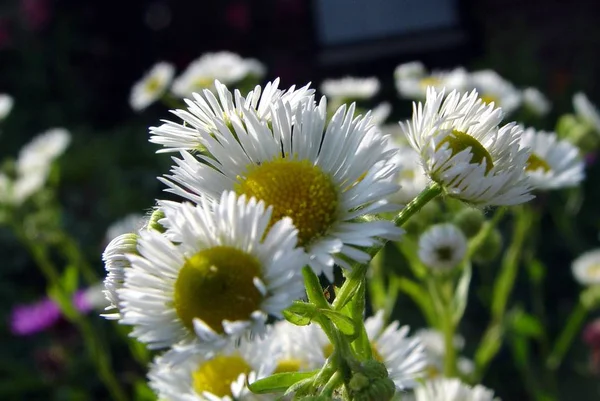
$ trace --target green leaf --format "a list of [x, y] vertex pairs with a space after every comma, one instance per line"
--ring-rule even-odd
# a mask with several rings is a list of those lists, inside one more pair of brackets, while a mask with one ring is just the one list
[[368, 360], [372, 358], [372, 347], [364, 326], [363, 318], [365, 307], [366, 284], [364, 280], [357, 290], [355, 295], [342, 311], [348, 313], [351, 317], [357, 328], [356, 337], [352, 344], [352, 345], [360, 360]]
[[547, 271], [546, 267], [543, 263], [536, 259], [527, 265], [528, 274], [532, 282], [536, 283], [540, 283], [545, 277]]
[[74, 294], [78, 287], [78, 270], [76, 265], [70, 264], [65, 269], [60, 280], [63, 291], [69, 294]]
[[317, 313], [317, 309], [314, 305], [299, 301], [294, 301], [292, 305], [283, 311], [283, 315], [286, 320], [293, 324], [300, 326], [304, 326], [310, 324], [313, 319]]
[[283, 392], [291, 386], [300, 381], [313, 377], [320, 370], [316, 370], [308, 372], [294, 372], [278, 373], [256, 381], [248, 385], [249, 389], [256, 394], [263, 394], [275, 392]]
[[134, 391], [135, 397], [133, 398], [137, 401], [155, 401], [156, 397], [155, 393], [151, 390], [145, 381], [140, 380], [135, 383], [134, 387]]
[[353, 320], [349, 317], [339, 312], [329, 309], [320, 309], [319, 312], [329, 318], [342, 333], [348, 336], [353, 337], [357, 336], [357, 328]]
[[302, 273], [304, 278], [304, 282], [308, 298], [308, 300], [320, 308], [329, 308], [330, 304], [324, 296], [323, 289], [317, 276], [309, 266], [305, 266], [302, 270]]
[[468, 260], [464, 265], [462, 273], [456, 288], [454, 292], [453, 307], [453, 316], [452, 316], [455, 326], [461, 320], [464, 314], [467, 304], [469, 292], [470, 283], [472, 276], [472, 268], [471, 264]]
[[544, 332], [544, 328], [541, 322], [534, 316], [519, 308], [514, 310], [510, 316], [510, 322], [512, 331], [521, 336], [534, 338], [538, 339], [542, 337]]

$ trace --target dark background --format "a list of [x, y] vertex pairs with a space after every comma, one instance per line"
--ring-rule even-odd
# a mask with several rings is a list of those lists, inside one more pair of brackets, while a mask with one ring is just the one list
[[[571, 94], [582, 89], [595, 104], [600, 104], [600, 86], [595, 78], [600, 68], [600, 0], [497, 0], [461, 1], [456, 4], [458, 24], [326, 47], [317, 34], [316, 2], [300, 0], [160, 1], [0, 0], [0, 90], [15, 97], [15, 109], [1, 127], [0, 156], [15, 156], [21, 146], [34, 135], [54, 126], [64, 126], [72, 132], [75, 139], [62, 161], [61, 199], [65, 207], [64, 224], [78, 239], [101, 273], [102, 236], [109, 223], [131, 212], [141, 212], [151, 207], [156, 197], [164, 197], [156, 177], [168, 170], [169, 157], [154, 155], [155, 147], [147, 142], [147, 128], [169, 115], [164, 107], [156, 105], [137, 116], [127, 104], [131, 85], [157, 60], [173, 61], [179, 71], [205, 51], [229, 50], [263, 61], [268, 67], [267, 78], [282, 77], [283, 87], [345, 75], [378, 76], [383, 83], [379, 97], [395, 104], [392, 121], [409, 116], [409, 103], [396, 98], [392, 74], [396, 64], [418, 59], [431, 68], [451, 68], [462, 64], [469, 69], [492, 68], [519, 87], [534, 86], [545, 92], [555, 106], [546, 126], [551, 129], [557, 115], [571, 111]], [[35, 267], [8, 230], [0, 230], [1, 273], [0, 288], [0, 378], [0, 399], [78, 399], [77, 387], [96, 388], [101, 400], [102, 393], [90, 364], [64, 356], [81, 346], [68, 326], [62, 325], [45, 334], [20, 339], [11, 335], [6, 324], [11, 306], [41, 298], [46, 284], [34, 271]], [[578, 253], [597, 246], [597, 180], [591, 179], [584, 184], [591, 195], [578, 219], [578, 241], [566, 241], [550, 234], [542, 241], [540, 254], [549, 267], [546, 301], [552, 319], [548, 328], [554, 337], [579, 291], [570, 275], [569, 262]], [[588, 353], [579, 339], [561, 374], [561, 392], [564, 400], [597, 400], [587, 397], [594, 379], [587, 374]], [[483, 383], [495, 389], [504, 400], [528, 400], [507, 351], [503, 350]], [[488, 321], [485, 312], [476, 307], [468, 309], [463, 331], [475, 337]], [[113, 352], [122, 370], [140, 374], [127, 360], [127, 350], [121, 346]], [[104, 335], [111, 336], [112, 326], [100, 320], [97, 325]], [[419, 7], [419, 0], [391, 0], [409, 7]], [[542, 223], [549, 233], [553, 228], [551, 218]], [[399, 309], [398, 318], [410, 321]]]

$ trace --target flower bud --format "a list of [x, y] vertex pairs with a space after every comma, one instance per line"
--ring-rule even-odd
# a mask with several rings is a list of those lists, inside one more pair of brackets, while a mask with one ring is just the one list
[[155, 209], [152, 213], [148, 222], [147, 227], [148, 230], [154, 230], [163, 233], [167, 230], [162, 225], [158, 222], [165, 217], [165, 216], [164, 212], [160, 209]]
[[499, 254], [502, 249], [503, 244], [503, 240], [502, 235], [498, 229], [495, 229], [487, 236], [479, 248], [475, 253], [473, 259], [478, 262], [489, 262], [495, 259]]
[[480, 230], [485, 220], [483, 213], [481, 210], [469, 207], [467, 207], [457, 213], [452, 222], [461, 229], [467, 238], [470, 238], [476, 235]]

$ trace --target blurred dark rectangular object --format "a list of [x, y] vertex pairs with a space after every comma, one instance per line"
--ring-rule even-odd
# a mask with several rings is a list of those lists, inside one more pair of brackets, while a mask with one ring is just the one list
[[319, 64], [331, 66], [344, 63], [360, 63], [382, 58], [446, 50], [450, 47], [459, 46], [467, 41], [467, 34], [461, 23], [458, 0], [313, 0], [313, 8]]

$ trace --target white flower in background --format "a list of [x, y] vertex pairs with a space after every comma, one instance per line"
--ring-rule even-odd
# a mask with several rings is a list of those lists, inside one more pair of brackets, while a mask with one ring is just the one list
[[275, 323], [264, 339], [255, 345], [259, 347], [268, 347], [267, 355], [273, 360], [276, 366], [273, 373], [294, 372], [308, 371], [321, 368], [325, 362], [325, 350], [322, 344], [322, 338], [320, 338], [316, 329], [315, 325], [305, 326], [296, 326], [284, 320]]
[[423, 345], [417, 337], [408, 337], [409, 326], [400, 326], [396, 320], [386, 327], [383, 317], [383, 311], [380, 311], [373, 316], [365, 319], [365, 328], [369, 339], [372, 345], [373, 357], [377, 360], [385, 365], [389, 373], [389, 377], [395, 384], [398, 391], [413, 388], [417, 385], [417, 380], [424, 377], [426, 373], [427, 360]]
[[271, 374], [274, 368], [272, 357], [263, 343], [249, 343], [242, 340], [238, 347], [230, 343], [216, 354], [207, 355], [196, 350], [182, 350], [175, 348], [156, 358], [150, 367], [148, 375], [150, 388], [154, 390], [160, 400], [177, 401], [240, 401], [251, 400], [256, 401], [264, 398], [251, 392], [247, 387], [247, 383], [263, 378]]
[[419, 258], [423, 264], [432, 269], [447, 270], [451, 269], [459, 265], [463, 260], [466, 254], [467, 246], [467, 239], [461, 230], [453, 224], [447, 223], [430, 226], [419, 238], [418, 252]]
[[119, 235], [110, 241], [103, 253], [102, 257], [107, 274], [104, 280], [104, 295], [110, 304], [106, 308], [106, 313], [101, 315], [107, 319], [113, 320], [122, 318], [119, 309], [120, 301], [118, 292], [123, 286], [125, 279], [125, 270], [131, 267], [131, 263], [127, 257], [128, 254], [132, 254], [137, 252], [137, 244], [138, 234], [131, 232]]
[[539, 116], [544, 116], [550, 112], [551, 106], [550, 102], [543, 93], [536, 88], [530, 87], [523, 90], [522, 95], [523, 105], [528, 109], [535, 114]]
[[183, 120], [183, 124], [163, 120], [164, 124], [158, 127], [150, 127], [150, 142], [162, 145], [165, 148], [157, 152], [169, 152], [183, 150], [193, 151], [203, 149], [202, 136], [206, 133], [217, 133], [225, 127], [230, 126], [232, 130], [243, 129], [243, 122], [244, 114], [250, 110], [262, 121], [271, 122], [272, 114], [280, 100], [285, 104], [289, 104], [293, 111], [304, 102], [315, 102], [312, 97], [314, 90], [307, 85], [297, 90], [294, 85], [286, 91], [278, 89], [279, 78], [271, 82], [267, 83], [264, 88], [257, 86], [245, 98], [235, 89], [233, 96], [226, 86], [219, 82], [215, 82], [215, 93], [208, 90], [193, 94], [194, 100], [185, 100], [188, 110], [175, 110], [171, 112]]
[[[438, 377], [443, 374], [444, 358], [446, 353], [445, 349], [444, 334], [438, 331], [431, 329], [420, 329], [415, 333], [415, 337], [419, 338], [424, 347], [427, 358], [427, 365], [426, 370], [428, 379], [432, 379]], [[472, 373], [474, 369], [474, 364], [470, 359], [463, 357], [457, 357], [457, 367], [459, 372], [464, 375], [468, 375]], [[463, 349], [465, 342], [464, 338], [459, 335], [455, 335], [453, 339], [453, 345], [459, 351]]]
[[406, 204], [411, 201], [425, 189], [430, 182], [430, 180], [423, 169], [419, 155], [411, 146], [399, 146], [397, 152], [394, 156], [393, 161], [397, 163], [398, 169], [397, 178], [396, 182], [400, 185], [400, 189], [389, 197], [390, 201], [396, 202], [402, 204]]
[[178, 77], [174, 81], [171, 89], [174, 94], [182, 98], [190, 95], [203, 89], [213, 89], [214, 80], [218, 80], [226, 85], [236, 84], [249, 76], [260, 78], [265, 75], [265, 66], [255, 59], [244, 59], [240, 55], [226, 51], [213, 53], [207, 53], [190, 63], [185, 71]]
[[574, 95], [573, 100], [573, 106], [577, 116], [591, 126], [596, 132], [600, 134], [600, 113], [593, 103], [592, 104], [584, 93], [579, 92]]
[[207, 151], [196, 156], [182, 151], [182, 159], [176, 159], [171, 175], [161, 180], [169, 187], [168, 191], [196, 202], [203, 196], [217, 199], [224, 190], [232, 190], [263, 201], [273, 207], [273, 220], [289, 215], [298, 229], [299, 244], [305, 248], [310, 257], [309, 264], [317, 274], [323, 273], [332, 281], [334, 263], [350, 269], [349, 259], [364, 263], [371, 257], [359, 248], [371, 246], [380, 242], [380, 238], [398, 238], [402, 231], [388, 221], [357, 221], [360, 217], [393, 209], [384, 199], [398, 188], [392, 181], [396, 166], [391, 161], [392, 151], [386, 150], [387, 138], [381, 135], [370, 122], [370, 116], [354, 117], [355, 106], [342, 106], [326, 125], [326, 101], [324, 97], [318, 105], [311, 99], [295, 108], [279, 99], [270, 125], [265, 123], [251, 110], [244, 113], [242, 121], [233, 123], [235, 133], [227, 126], [218, 123], [219, 131], [210, 134], [199, 129], [201, 144]]
[[456, 68], [452, 70], [444, 71], [435, 71], [429, 74], [423, 65], [419, 62], [409, 62], [411, 63], [402, 64], [396, 67], [394, 74], [396, 88], [401, 97], [409, 99], [419, 100], [426, 98], [427, 87], [433, 87], [439, 90], [447, 89], [445, 91], [455, 90], [460, 91], [464, 91], [468, 89], [468, 72], [463, 68]]
[[10, 95], [6, 94], [0, 94], [0, 121], [4, 120], [10, 113], [12, 110], [14, 104], [14, 100]]
[[516, 110], [522, 104], [522, 93], [509, 82], [503, 78], [493, 70], [482, 70], [471, 73], [469, 78], [471, 87], [477, 90], [481, 99], [488, 104], [494, 103], [495, 107], [501, 107], [506, 116]]
[[476, 385], [472, 387], [462, 382], [458, 379], [438, 379], [427, 381], [415, 389], [415, 401], [494, 401], [494, 392], [481, 385]]
[[107, 229], [105, 235], [105, 240], [108, 242], [112, 241], [115, 238], [123, 234], [132, 233], [136, 233], [144, 227], [147, 223], [148, 217], [137, 213], [132, 213], [118, 220], [110, 225]]
[[596, 249], [582, 254], [572, 262], [572, 272], [574, 277], [580, 284], [588, 286], [591, 285], [600, 285], [600, 249]]
[[372, 109], [371, 112], [372, 123], [377, 126], [378, 126], [384, 123], [391, 113], [392, 107], [389, 102], [382, 102]]
[[174, 74], [174, 68], [172, 64], [165, 62], [159, 62], [152, 67], [132, 88], [130, 96], [130, 104], [132, 108], [137, 111], [143, 110], [158, 99], [165, 93], [173, 78]]
[[521, 128], [513, 123], [499, 127], [503, 117], [502, 110], [486, 104], [479, 98], [476, 91], [462, 95], [454, 91], [445, 98], [444, 91], [439, 92], [429, 87], [425, 104], [420, 102], [413, 105], [413, 116], [411, 120], [400, 124], [411, 145], [421, 156], [423, 167], [430, 178], [440, 184], [448, 195], [477, 206], [498, 205], [513, 205], [525, 202], [533, 198], [530, 185], [524, 171], [529, 155], [529, 150], [520, 148]]
[[523, 133], [521, 140], [521, 146], [531, 148], [531, 154], [529, 157], [526, 168], [526, 174], [529, 176], [531, 184], [537, 189], [545, 190], [556, 189], [571, 187], [578, 185], [585, 177], [585, 163], [579, 153], [579, 149], [567, 140], [559, 140], [556, 134], [552, 132], [537, 131], [533, 128], [528, 128]]
[[141, 231], [137, 243], [137, 254], [126, 254], [132, 267], [125, 269], [124, 287], [117, 292], [120, 301], [121, 323], [135, 326], [130, 334], [154, 349], [170, 346], [182, 340], [186, 343], [205, 345], [210, 349], [217, 347], [229, 337], [238, 338], [248, 333], [262, 334], [268, 315], [281, 318], [281, 311], [305, 294], [300, 271], [307, 261], [302, 248], [296, 248], [298, 231], [289, 218], [271, 220], [273, 213], [271, 208], [253, 198], [248, 201], [245, 195], [238, 197], [232, 192], [223, 192], [218, 205], [201, 198], [197, 207], [185, 202], [177, 208], [164, 208], [169, 236], [177, 245], [157, 231]]
[[34, 170], [40, 169], [45, 170], [49, 169], [50, 164], [57, 158], [64, 153], [71, 140], [71, 135], [65, 128], [56, 128], [47, 131], [37, 136], [33, 139], [21, 149], [16, 163], [17, 173], [24, 176]]
[[369, 99], [375, 96], [378, 92], [380, 88], [380, 81], [375, 77], [362, 78], [352, 77], [346, 77], [339, 79], [327, 79], [322, 82], [320, 89], [323, 94], [332, 100], [342, 100], [346, 101], [351, 100], [358, 100]]

